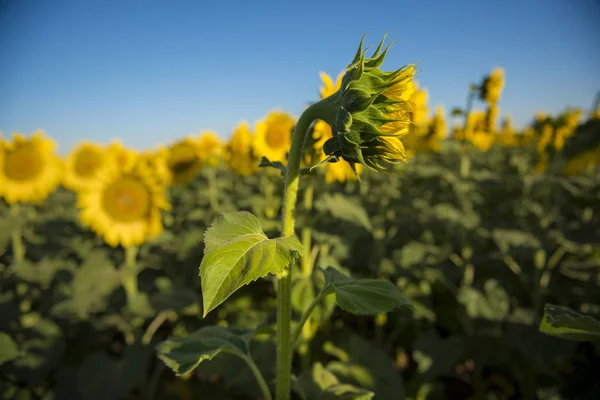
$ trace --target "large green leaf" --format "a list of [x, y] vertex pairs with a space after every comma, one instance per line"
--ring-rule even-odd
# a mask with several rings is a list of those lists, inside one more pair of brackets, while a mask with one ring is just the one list
[[580, 314], [568, 308], [546, 303], [543, 318], [540, 324], [539, 329], [541, 332], [552, 336], [556, 336], [564, 339], [580, 341], [595, 341], [600, 340], [600, 321], [588, 316]]
[[302, 246], [296, 238], [288, 237], [269, 239], [262, 230], [258, 219], [253, 215], [247, 212], [236, 212], [221, 215], [205, 234], [205, 253], [200, 268], [204, 309], [204, 316], [224, 301], [240, 287], [271, 273], [280, 273], [288, 266], [294, 262], [296, 257], [302, 252]]
[[336, 296], [336, 304], [346, 311], [356, 314], [375, 314], [388, 312], [398, 307], [405, 306], [411, 306], [410, 300], [402, 294], [396, 286], [391, 282], [387, 280], [367, 279], [352, 279], [346, 276], [334, 269], [328, 268], [324, 273], [327, 285], [325, 290], [334, 292]]
[[178, 375], [183, 375], [193, 371], [203, 360], [210, 360], [220, 353], [225, 352], [237, 354], [246, 354], [246, 343], [243, 338], [224, 327], [216, 326], [210, 326], [201, 329], [185, 337], [172, 339], [166, 341], [159, 344], [157, 348], [159, 358]]
[[20, 353], [17, 345], [9, 335], [0, 331], [0, 365], [18, 358]]

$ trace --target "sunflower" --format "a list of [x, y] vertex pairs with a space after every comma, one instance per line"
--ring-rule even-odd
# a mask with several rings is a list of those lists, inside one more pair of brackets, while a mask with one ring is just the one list
[[213, 167], [217, 165], [221, 159], [223, 151], [223, 142], [215, 132], [210, 131], [208, 132], [204, 132], [200, 137], [198, 141], [198, 146], [200, 150], [200, 157], [204, 165], [205, 164]]
[[254, 138], [252, 133], [250, 132], [249, 125], [246, 121], [242, 121], [235, 129], [229, 141], [224, 149], [224, 158], [229, 167], [237, 173], [243, 176], [247, 176], [256, 172], [258, 162], [252, 151]]
[[198, 139], [191, 136], [185, 138], [176, 142], [169, 147], [168, 152], [167, 165], [171, 173], [173, 184], [186, 184], [191, 182], [197, 175], [202, 166], [202, 160], [200, 156], [200, 150]]
[[109, 167], [102, 170], [97, 177], [82, 189], [79, 193], [77, 204], [81, 209], [81, 220], [113, 247], [120, 245], [124, 247], [137, 246], [155, 237], [162, 232], [163, 227], [161, 222], [160, 211], [170, 208], [165, 196], [164, 187], [157, 182], [152, 173], [145, 164], [141, 163]]
[[113, 140], [109, 145], [107, 151], [108, 156], [110, 161], [114, 163], [118, 168], [122, 168], [129, 169], [133, 167], [138, 161], [138, 155], [135, 150], [129, 148], [123, 145], [121, 141], [117, 140]]
[[163, 146], [158, 146], [158, 149], [146, 151], [140, 153], [140, 162], [143, 162], [152, 173], [155, 178], [160, 184], [169, 185], [172, 180], [171, 172], [167, 164], [167, 162], [169, 151]]
[[60, 159], [56, 154], [56, 143], [51, 139], [45, 137], [43, 131], [37, 131], [29, 138], [17, 133], [12, 135], [13, 141], [0, 140], [0, 196], [4, 197], [7, 203], [11, 204], [24, 202], [29, 203], [37, 203], [43, 201], [59, 185], [62, 178], [63, 167]]
[[78, 145], [70, 152], [65, 161], [65, 174], [63, 180], [63, 184], [70, 189], [76, 191], [87, 184], [92, 179], [107, 165], [106, 150], [99, 145], [89, 142], [83, 142]]
[[292, 131], [295, 124], [294, 118], [288, 113], [281, 111], [275, 111], [268, 114], [266, 118], [260, 121], [256, 125], [256, 136], [254, 142], [254, 149], [257, 155], [266, 157], [271, 161], [280, 161], [286, 165], [287, 160], [286, 156], [290, 148], [291, 144]]

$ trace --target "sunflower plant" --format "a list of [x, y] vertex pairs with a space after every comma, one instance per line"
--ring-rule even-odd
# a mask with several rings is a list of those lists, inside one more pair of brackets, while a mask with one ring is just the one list
[[[200, 267], [204, 316], [220, 305], [242, 286], [271, 274], [276, 276], [277, 294], [276, 351], [277, 355], [275, 400], [290, 400], [292, 375], [292, 357], [304, 326], [314, 309], [329, 295], [335, 295], [336, 304], [346, 311], [357, 314], [377, 314], [387, 312], [397, 307], [410, 305], [409, 301], [389, 280], [354, 279], [332, 268], [320, 270], [322, 284], [318, 294], [293, 324], [291, 298], [293, 266], [299, 258], [308, 256], [295, 234], [295, 211], [299, 184], [301, 163], [305, 155], [304, 149], [314, 121], [321, 120], [331, 127], [332, 135], [323, 143], [323, 149], [330, 162], [347, 163], [354, 172], [358, 165], [380, 172], [395, 163], [405, 161], [406, 157], [401, 138], [407, 131], [413, 106], [409, 100], [413, 90], [414, 65], [406, 66], [392, 72], [384, 72], [380, 68], [390, 47], [383, 49], [384, 37], [370, 58], [363, 49], [363, 37], [355, 57], [347, 67], [339, 88], [332, 94], [309, 106], [295, 124], [288, 149], [279, 148], [285, 137], [280, 135], [275, 145], [278, 157], [288, 154], [286, 166], [282, 166], [285, 176], [280, 237], [270, 238], [264, 233], [258, 219], [249, 212], [236, 212], [221, 215], [206, 232], [204, 237], [205, 249]], [[273, 399], [271, 388], [250, 356], [249, 341], [258, 333], [219, 326], [202, 328], [186, 337], [167, 340], [159, 345], [159, 357], [179, 375], [189, 374], [204, 360], [211, 359], [220, 353], [234, 354], [244, 360], [252, 371], [266, 399]], [[334, 398], [360, 390], [346, 385], [334, 386], [326, 389], [325, 398]], [[286, 118], [277, 115], [277, 126], [284, 132], [290, 124]], [[267, 138], [270, 132], [261, 127], [263, 137]], [[373, 394], [366, 392], [363, 398], [371, 398]]]
[[[10, 205], [12, 214], [16, 218], [22, 217], [19, 205], [38, 204], [45, 200], [59, 185], [62, 179], [63, 165], [56, 152], [56, 143], [45, 135], [43, 131], [36, 131], [30, 138], [18, 133], [14, 133], [11, 140], [3, 140], [0, 135], [0, 196]], [[14, 261], [22, 261], [25, 257], [25, 248], [22, 238], [22, 228], [12, 231], [12, 240]]]

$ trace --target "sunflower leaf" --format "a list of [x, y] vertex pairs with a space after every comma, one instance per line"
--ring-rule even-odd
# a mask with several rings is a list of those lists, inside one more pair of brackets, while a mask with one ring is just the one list
[[393, 283], [387, 280], [379, 279], [353, 279], [348, 277], [332, 268], [329, 268], [323, 271], [327, 285], [325, 289], [334, 292], [336, 297], [336, 304], [346, 311], [356, 314], [375, 314], [388, 312], [398, 307], [405, 306], [412, 307], [409, 299], [403, 295]]
[[286, 267], [293, 263], [302, 250], [300, 242], [295, 237], [282, 237], [274, 239], [269, 239], [262, 230], [258, 219], [249, 212], [235, 212], [221, 215], [205, 233], [205, 250], [203, 259], [200, 266], [200, 274], [202, 282], [202, 292], [204, 308], [204, 317], [241, 287], [269, 274], [275, 274], [283, 272]]
[[546, 303], [544, 311], [543, 318], [539, 326], [540, 332], [565, 339], [579, 341], [593, 341], [600, 340], [600, 321], [588, 316], [580, 314], [568, 308]]
[[280, 170], [283, 176], [287, 175], [286, 174], [286, 167], [280, 161], [276, 161], [272, 162], [267, 158], [263, 156], [258, 166], [261, 167], [272, 167]]
[[18, 346], [10, 336], [6, 333], [0, 332], [0, 365], [13, 360], [19, 357], [20, 353]]
[[184, 375], [194, 370], [203, 361], [210, 360], [220, 353], [225, 352], [238, 355], [246, 355], [246, 342], [238, 335], [226, 328], [218, 326], [209, 326], [200, 329], [185, 337], [170, 339], [160, 343], [157, 347], [158, 353], [158, 357], [178, 375]]

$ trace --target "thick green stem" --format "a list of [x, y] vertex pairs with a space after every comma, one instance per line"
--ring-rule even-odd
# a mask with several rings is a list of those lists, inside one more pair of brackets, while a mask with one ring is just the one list
[[[309, 106], [300, 117], [294, 129], [286, 172], [282, 211], [282, 236], [292, 237], [295, 233], [295, 211], [299, 180], [300, 165], [303, 154], [305, 141], [311, 124], [317, 119], [328, 121], [334, 121], [336, 109], [328, 104], [334, 96]], [[292, 349], [290, 338], [291, 324], [291, 293], [292, 271], [291, 265], [278, 278], [277, 319], [277, 363], [276, 386], [276, 400], [289, 400], [290, 396]]]
[[216, 167], [209, 167], [207, 172], [208, 184], [208, 194], [210, 205], [213, 211], [219, 211], [219, 204], [218, 193], [219, 195], [218, 181], [216, 173]]
[[[22, 238], [22, 229], [19, 225], [19, 228], [13, 230], [11, 237], [12, 246], [13, 262], [19, 262], [25, 260], [25, 247]], [[16, 203], [11, 206], [11, 213], [18, 218], [19, 214], [19, 207]]]
[[22, 238], [22, 233], [21, 229], [16, 229], [12, 234], [12, 244], [13, 262], [19, 262], [25, 260], [25, 247]]
[[125, 248], [125, 259], [123, 279], [123, 284], [127, 297], [128, 305], [131, 307], [135, 298], [136, 298], [138, 294], [137, 275], [137, 269], [136, 260], [138, 248], [134, 246]]
[[[312, 244], [312, 230], [310, 224], [307, 224], [302, 230], [302, 242], [304, 254], [302, 258], [302, 272], [305, 277], [309, 277], [312, 275], [313, 267], [311, 256]], [[309, 175], [306, 189], [305, 189], [303, 201], [303, 210], [307, 216], [311, 214], [313, 207], [314, 189], [312, 176], [311, 178]]]

